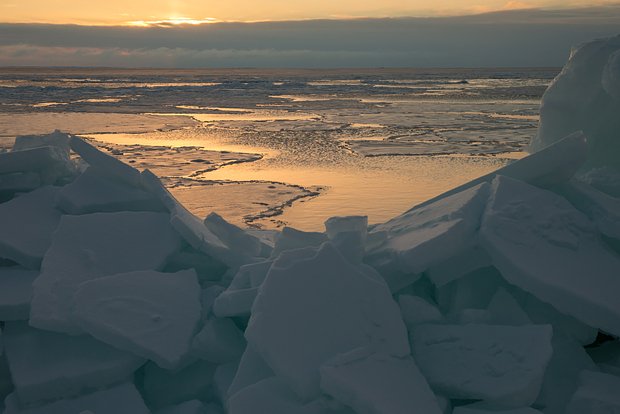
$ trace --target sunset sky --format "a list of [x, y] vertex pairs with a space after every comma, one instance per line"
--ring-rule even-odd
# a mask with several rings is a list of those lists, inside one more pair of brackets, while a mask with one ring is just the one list
[[214, 1], [190, 0], [109, 0], [98, 2], [79, 0], [0, 0], [0, 21], [6, 22], [72, 24], [98, 25], [141, 24], [166, 21], [192, 23], [218, 21], [262, 21], [307, 19], [371, 17], [435, 16], [458, 15], [527, 8], [566, 8], [590, 6], [597, 6], [614, 3], [613, 1], [503, 0], [480, 0], [476, 1], [458, 0], [431, 2], [424, 0], [335, 0], [292, 1], [288, 0], [236, 0]]
[[415, 66], [425, 67], [468, 66], [561, 66], [569, 55], [571, 47], [593, 38], [618, 34], [620, 30], [620, 5], [619, 1], [481, 0], [475, 2], [456, 0], [442, 2], [389, 0], [316, 0], [312, 1], [252, 0], [205, 1], [193, 0], [109, 0], [98, 2], [79, 0], [0, 0], [0, 66], [32, 66], [213, 67], [392, 67]]

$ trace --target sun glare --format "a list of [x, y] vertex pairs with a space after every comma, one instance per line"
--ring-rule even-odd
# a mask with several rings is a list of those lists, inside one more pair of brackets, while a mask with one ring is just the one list
[[218, 22], [218, 19], [212, 18], [195, 19], [184, 17], [168, 17], [170, 18], [159, 20], [153, 20], [145, 21], [147, 20], [131, 21], [126, 24], [130, 26], [141, 27], [168, 27], [190, 25], [194, 26], [197, 25], [213, 23]]

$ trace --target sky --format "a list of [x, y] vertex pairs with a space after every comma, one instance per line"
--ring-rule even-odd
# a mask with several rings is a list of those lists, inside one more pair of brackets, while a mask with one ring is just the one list
[[201, 1], [179, 0], [107, 0], [103, 2], [88, 2], [81, 0], [0, 0], [0, 66], [202, 67], [456, 67], [563, 66], [572, 47], [590, 39], [620, 34], [620, 2], [598, 2], [538, 0], [480, 0], [476, 2], [457, 0], [437, 2], [396, 0], [316, 0], [312, 1], [254, 0]]

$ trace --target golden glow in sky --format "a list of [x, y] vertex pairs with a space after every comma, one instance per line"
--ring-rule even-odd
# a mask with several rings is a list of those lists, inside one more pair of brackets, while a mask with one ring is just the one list
[[424, 0], [264, 0], [223, 0], [219, 1], [189, 0], [108, 0], [100, 2], [79, 0], [0, 0], [0, 22], [11, 23], [53, 23], [62, 24], [69, 23], [93, 25], [122, 25], [147, 26], [193, 25], [221, 21], [261, 21], [329, 18], [428, 16], [460, 15], [523, 8], [562, 8], [609, 4], [613, 4], [619, 1], [541, 0], [455, 0], [435, 2]]

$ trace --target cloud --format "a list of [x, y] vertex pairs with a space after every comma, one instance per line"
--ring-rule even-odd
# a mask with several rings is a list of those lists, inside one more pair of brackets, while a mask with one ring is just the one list
[[593, 38], [617, 34], [620, 26], [620, 6], [556, 11], [523, 9], [524, 4], [509, 2], [506, 7], [519, 9], [473, 16], [437, 18], [365, 19], [323, 20], [249, 23], [218, 23], [195, 25], [166, 24], [144, 27], [111, 27], [29, 24], [0, 24], [0, 66], [33, 65], [68, 66], [239, 67], [369, 67], [508, 66], [559, 66], [564, 63], [572, 46]]

